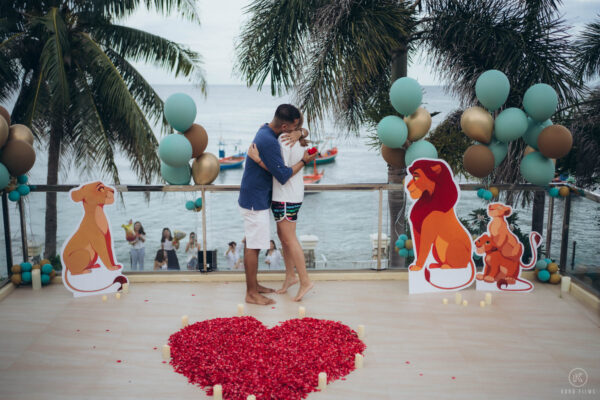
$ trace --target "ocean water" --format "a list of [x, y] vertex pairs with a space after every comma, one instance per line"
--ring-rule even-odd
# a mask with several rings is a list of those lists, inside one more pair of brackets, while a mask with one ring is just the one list
[[[298, 235], [316, 235], [319, 240], [315, 253], [319, 268], [365, 268], [371, 266], [372, 254], [370, 235], [378, 231], [378, 192], [336, 192], [308, 194], [300, 213], [297, 227]], [[290, 101], [290, 97], [272, 97], [267, 90], [261, 92], [242, 86], [209, 86], [207, 96], [203, 97], [198, 89], [192, 86], [156, 85], [156, 89], [163, 100], [175, 92], [188, 93], [196, 102], [198, 111], [196, 121], [205, 127], [209, 136], [208, 152], [218, 155], [218, 144], [220, 140], [226, 141], [228, 154], [247, 150], [260, 124], [270, 121], [277, 105]], [[147, 235], [145, 249], [145, 270], [152, 269], [154, 256], [159, 248], [162, 228], [167, 227], [188, 233], [196, 232], [201, 239], [201, 214], [185, 210], [185, 202], [199, 197], [200, 193], [188, 192], [184, 193], [152, 193], [148, 202], [141, 193], [124, 193], [113, 205], [104, 207], [112, 228], [116, 258], [127, 270], [130, 266], [129, 249], [121, 225], [131, 219], [142, 222]], [[368, 132], [363, 131], [357, 136], [336, 127], [331, 120], [326, 120], [319, 132], [321, 138], [332, 137], [330, 141], [321, 145], [323, 151], [330, 145], [338, 146], [339, 154], [335, 163], [318, 167], [324, 171], [323, 183], [333, 184], [356, 183], [378, 183], [387, 181], [387, 166], [377, 151], [368, 147]], [[218, 250], [218, 268], [226, 268], [224, 253], [230, 240], [240, 242], [243, 237], [243, 223], [237, 205], [238, 193], [209, 193], [206, 200], [207, 248]], [[576, 258], [579, 264], [599, 264], [594, 249], [584, 243], [598, 243], [600, 228], [584, 228], [590, 215], [596, 215], [598, 210], [595, 204], [582, 199], [574, 199], [570, 237], [578, 241]], [[72, 203], [67, 193], [58, 193], [58, 248], [77, 227], [82, 215], [81, 205]], [[25, 204], [28, 238], [43, 245], [45, 194], [36, 192], [29, 195]], [[441, 87], [425, 87], [424, 106], [431, 112], [440, 112], [433, 120], [434, 127], [459, 106], [459, 102], [444, 92]], [[63, 165], [59, 182], [65, 184], [74, 184], [101, 179], [109, 185], [112, 181], [98, 170], [81, 171], [71, 165]], [[38, 145], [38, 159], [30, 174], [30, 184], [45, 184], [47, 160], [42, 145]], [[14, 259], [21, 260], [21, 246], [17, 207], [10, 202], [10, 213]], [[466, 216], [471, 210], [486, 206], [473, 192], [463, 192], [457, 211], [460, 216]], [[139, 184], [138, 180], [131, 170], [128, 158], [118, 151], [117, 162], [122, 184]], [[557, 200], [555, 208], [552, 251], [553, 257], [558, 258], [563, 201]], [[214, 184], [240, 184], [242, 169], [222, 171]], [[530, 231], [530, 209], [520, 209], [522, 231]], [[181, 268], [185, 269], [188, 255], [184, 252], [187, 236], [182, 242], [178, 255]], [[389, 234], [387, 195], [383, 203], [383, 232]], [[272, 237], [280, 247], [272, 221]], [[268, 270], [262, 253], [260, 267]], [[2, 246], [0, 257], [6, 257]], [[6, 266], [5, 261], [1, 266], [0, 274]], [[156, 129], [156, 135], [160, 138], [160, 131]]]

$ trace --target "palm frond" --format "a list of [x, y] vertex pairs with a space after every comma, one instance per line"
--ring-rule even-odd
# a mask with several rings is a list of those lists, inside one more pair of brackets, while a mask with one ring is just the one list
[[171, 14], [176, 13], [187, 20], [199, 23], [200, 17], [195, 0], [94, 0], [92, 1], [77, 1], [72, 4], [74, 11], [78, 13], [85, 13], [89, 15], [97, 15], [100, 13], [108, 17], [124, 18], [130, 15], [142, 6], [155, 10], [162, 14]]
[[575, 69], [578, 75], [581, 79], [589, 79], [600, 75], [600, 14], [598, 14], [595, 22], [589, 23], [581, 33], [575, 44], [575, 56], [574, 60], [575, 64]]

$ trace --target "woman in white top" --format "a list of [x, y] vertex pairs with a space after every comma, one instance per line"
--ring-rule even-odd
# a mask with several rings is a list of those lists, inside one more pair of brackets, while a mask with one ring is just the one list
[[140, 221], [136, 221], [134, 225], [134, 232], [136, 236], [134, 240], [129, 243], [133, 246], [130, 251], [131, 261], [131, 270], [137, 270], [138, 265], [140, 270], [144, 270], [144, 261], [145, 249], [144, 245], [145, 239], [145, 233]]
[[167, 269], [174, 269], [179, 270], [180, 268], [177, 256], [176, 251], [179, 247], [179, 241], [174, 241], [171, 232], [169, 228], [164, 228], [162, 232], [161, 245], [162, 250], [166, 251], [167, 255]]
[[282, 268], [281, 261], [282, 256], [279, 250], [277, 249], [275, 241], [271, 240], [270, 243], [270, 249], [266, 251], [266, 255], [265, 262], [269, 267], [269, 269], [273, 270], [277, 270]]
[[186, 246], [185, 253], [189, 255], [187, 261], [187, 270], [196, 270], [198, 266], [198, 253], [201, 249], [200, 243], [196, 240], [196, 236], [194, 232], [189, 233], [189, 240]]
[[241, 264], [236, 242], [234, 241], [233, 241], [228, 244], [228, 248], [224, 255], [226, 257], [228, 264], [229, 268], [237, 269], [239, 268]]
[[[271, 207], [277, 224], [277, 232], [283, 248], [283, 256], [286, 269], [286, 277], [282, 288], [276, 292], [280, 294], [286, 293], [288, 288], [298, 282], [298, 278], [295, 276], [294, 267], [297, 271], [300, 279], [300, 286], [294, 301], [300, 301], [312, 288], [314, 284], [309, 278], [306, 268], [304, 253], [296, 234], [296, 221], [304, 196], [304, 189], [303, 174], [298, 173], [293, 176], [282, 186], [274, 177], [273, 182], [272, 203]], [[288, 167], [300, 162], [303, 158], [308, 143], [303, 139], [294, 143], [284, 144], [280, 135], [280, 143], [283, 160]], [[257, 149], [248, 152], [248, 156], [258, 163], [260, 159]], [[303, 120], [302, 115], [297, 128], [306, 132], [302, 127]]]

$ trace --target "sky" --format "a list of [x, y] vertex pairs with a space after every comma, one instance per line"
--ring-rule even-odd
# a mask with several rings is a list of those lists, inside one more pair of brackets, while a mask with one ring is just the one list
[[[185, 21], [174, 15], [166, 17], [155, 12], [144, 9], [139, 10], [120, 23], [161, 36], [184, 45], [198, 52], [203, 56], [205, 76], [209, 85], [224, 84], [243, 84], [242, 78], [234, 72], [235, 56], [235, 42], [240, 33], [241, 27], [247, 17], [244, 13], [244, 7], [252, 2], [249, 0], [197, 0], [201, 21], [201, 26]], [[574, 34], [600, 14], [600, 0], [564, 0], [561, 11]], [[426, 55], [419, 55], [409, 67], [408, 75], [416, 79], [423, 85], [438, 85], [445, 84], [436, 75], [426, 59]], [[169, 73], [150, 65], [139, 63], [133, 63], [151, 84], [184, 84], [188, 82], [185, 78], [175, 78]]]

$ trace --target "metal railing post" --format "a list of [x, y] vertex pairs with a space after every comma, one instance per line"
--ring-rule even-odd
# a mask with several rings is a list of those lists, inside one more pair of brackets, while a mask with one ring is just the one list
[[26, 229], [25, 212], [23, 204], [23, 199], [21, 198], [18, 202], [20, 221], [21, 236], [22, 246], [23, 262], [28, 262], [29, 260], [27, 234]]
[[561, 242], [561, 246], [559, 266], [561, 274], [565, 274], [568, 254], [568, 240], [570, 219], [571, 207], [571, 195], [565, 197], [565, 201], [564, 208], [562, 225]]
[[2, 195], [2, 203], [3, 219], [5, 242], [5, 246], [7, 266], [7, 274], [9, 278], [12, 273], [11, 268], [13, 263], [12, 254], [11, 236], [9, 215], [7, 194], [5, 191]]
[[551, 256], [551, 246], [552, 234], [553, 220], [554, 202], [554, 198], [550, 196], [549, 195], [548, 213], [548, 217], [546, 233], [546, 255], [549, 259]]
[[381, 270], [381, 248], [382, 230], [382, 226], [383, 204], [383, 189], [381, 188], [379, 189], [378, 222], [378, 229], [377, 252], [377, 270]]
[[207, 272], [207, 251], [206, 228], [206, 192], [204, 186], [202, 189], [202, 223], [203, 245], [203, 268], [204, 272]]

